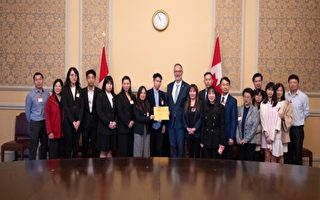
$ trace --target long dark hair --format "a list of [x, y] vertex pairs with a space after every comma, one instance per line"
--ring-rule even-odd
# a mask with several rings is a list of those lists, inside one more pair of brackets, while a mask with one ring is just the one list
[[200, 106], [199, 105], [199, 101], [198, 88], [195, 84], [191, 84], [189, 89], [188, 94], [187, 100], [185, 104], [184, 111], [186, 112], [190, 111], [192, 107], [191, 106], [191, 99], [189, 93], [191, 89], [194, 89], [196, 93], [196, 95], [195, 104], [193, 108], [196, 108], [194, 109], [198, 110]]
[[77, 76], [78, 77], [76, 83], [76, 87], [79, 88], [80, 86], [80, 79], [78, 70], [74, 67], [70, 67], [72, 68], [68, 68], [70, 69], [68, 70], [65, 82], [65, 86], [71, 87], [69, 86], [71, 86], [71, 82], [69, 78], [70, 75], [73, 70], [74, 72]]
[[[126, 80], [128, 80], [130, 83], [130, 87], [128, 91], [129, 95], [132, 96], [131, 84], [131, 80], [129, 76], [124, 76], [122, 79], [122, 83]], [[125, 94], [125, 92], [122, 86], [121, 88], [121, 92], [124, 92]]]
[[[58, 83], [60, 83], [62, 88], [63, 88], [63, 81], [61, 79], [57, 79], [53, 82], [52, 93], [52, 94], [56, 94], [54, 90], [55, 85]], [[61, 93], [60, 94], [61, 96]]]
[[144, 113], [149, 112], [150, 110], [150, 105], [147, 99], [147, 95], [145, 99], [146, 100], [141, 100], [140, 97], [141, 94], [144, 89], [147, 94], [147, 91], [145, 86], [140, 86], [138, 90], [137, 95], [136, 105], [137, 109], [143, 112]]
[[262, 101], [263, 102], [266, 96], [264, 91], [260, 89], [255, 89], [257, 90], [253, 90], [253, 94], [252, 105], [255, 105], [256, 100], [255, 102], [255, 96], [261, 95], [262, 97], [262, 99], [258, 106], [258, 109], [260, 109], [260, 105]]
[[105, 76], [102, 87], [102, 91], [105, 91], [106, 87], [106, 84], [109, 83], [113, 86], [112, 87], [111, 94], [114, 95], [115, 95], [114, 90], [114, 85], [113, 78], [112, 77], [108, 75], [106, 78]]
[[[265, 90], [267, 94], [267, 90], [273, 90], [272, 102], [270, 103], [272, 103], [272, 107], [275, 107], [277, 104], [276, 92], [275, 88], [275, 84], [272, 82], [270, 82], [266, 85]], [[268, 95], [266, 95], [266, 97], [263, 101], [263, 102], [265, 105], [268, 101]]]
[[219, 96], [219, 94], [217, 90], [216, 90], [214, 86], [210, 86], [207, 90], [207, 97], [206, 98], [208, 99], [207, 104], [210, 105], [210, 102], [208, 98], [208, 94], [211, 92], [213, 92], [215, 95], [214, 105], [215, 104], [219, 101], [217, 100]]
[[285, 89], [283, 84], [281, 83], [277, 83], [275, 86], [275, 91], [279, 90], [277, 89], [281, 87], [283, 91], [283, 93], [280, 100], [282, 101], [285, 100]]

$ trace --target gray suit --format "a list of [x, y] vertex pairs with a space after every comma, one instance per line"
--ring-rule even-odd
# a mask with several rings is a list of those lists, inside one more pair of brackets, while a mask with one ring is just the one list
[[239, 107], [238, 110], [238, 122], [236, 136], [236, 140], [239, 145], [241, 139], [244, 139], [245, 143], [256, 144], [256, 140], [254, 140], [254, 137], [259, 124], [260, 119], [259, 112], [255, 106], [251, 105], [250, 106], [247, 116], [245, 120], [244, 129], [244, 138], [242, 138], [242, 131], [241, 127], [243, 119], [242, 116], [243, 116], [244, 106]]

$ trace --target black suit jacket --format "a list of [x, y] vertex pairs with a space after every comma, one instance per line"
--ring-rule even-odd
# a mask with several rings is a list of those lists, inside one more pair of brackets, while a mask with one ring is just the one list
[[207, 148], [218, 148], [220, 144], [224, 145], [225, 139], [224, 129], [225, 123], [224, 112], [224, 106], [217, 102], [213, 104], [207, 103], [205, 104], [201, 119], [202, 123], [201, 142]]
[[199, 94], [199, 101], [200, 99], [203, 103], [205, 101], [203, 100], [207, 100], [206, 99], [205, 95], [206, 89], [204, 89], [200, 91]]
[[[153, 115], [154, 113], [154, 109], [153, 109], [156, 105], [154, 93], [153, 88], [152, 88], [147, 91], [147, 98], [149, 102], [150, 106], [150, 114]], [[165, 92], [164, 92], [160, 90], [159, 91], [159, 106], [166, 106], [167, 104], [166, 100], [166, 96]], [[162, 120], [161, 125], [165, 125], [165, 121], [163, 121]]]
[[105, 92], [101, 92], [97, 95], [96, 106], [97, 113], [98, 119], [98, 134], [103, 134], [110, 135], [118, 133], [116, 129], [111, 129], [109, 128], [109, 124], [112, 120], [113, 121], [117, 122], [116, 107], [115, 95], [114, 94], [113, 103], [113, 107], [112, 107], [107, 95]]
[[[186, 138], [191, 137], [191, 138], [195, 137], [196, 138], [200, 138], [201, 128], [201, 114], [202, 110], [201, 109], [197, 109], [194, 114], [192, 121], [189, 121], [189, 117], [191, 113], [191, 111], [189, 110], [184, 112], [184, 126], [186, 130], [187, 130], [187, 128], [195, 128], [196, 130], [194, 134], [195, 135], [189, 135], [187, 131], [184, 133]], [[190, 125], [193, 124], [193, 126]]]
[[74, 99], [72, 94], [71, 89], [69, 86], [65, 86], [62, 91], [62, 98], [61, 96], [63, 106], [64, 114], [64, 120], [68, 120], [66, 121], [71, 124], [75, 121], [79, 120], [81, 122], [83, 118], [83, 102], [81, 93], [81, 89], [80, 87], [76, 88], [76, 92], [75, 99]]
[[[116, 100], [116, 109], [118, 120], [118, 133], [121, 134], [128, 134], [133, 133], [133, 128], [129, 128], [128, 126], [131, 120], [134, 120], [134, 114], [133, 112], [134, 104], [130, 104], [130, 103], [125, 93], [126, 92], [121, 92], [117, 95]], [[135, 102], [135, 96], [133, 95], [131, 95], [131, 99]]]
[[201, 108], [203, 109], [206, 103], [208, 102], [206, 98], [206, 94], [204, 93], [206, 93], [206, 89], [204, 89], [200, 91], [199, 94], [199, 99], [201, 103]]
[[151, 133], [150, 132], [150, 123], [151, 121], [149, 116], [148, 113], [150, 113], [150, 110], [149, 110], [145, 113], [141, 110], [138, 109], [136, 105], [134, 107], [134, 114], [135, 120], [134, 133], [136, 133], [140, 135], [143, 135], [144, 133], [144, 128], [146, 127], [147, 134]]
[[[94, 90], [93, 102], [92, 109], [92, 113], [90, 113], [88, 98], [88, 87], [86, 87], [81, 90], [83, 103], [84, 105], [84, 109], [82, 126], [83, 128], [87, 128], [90, 122], [91, 123], [95, 123], [96, 126], [98, 120], [97, 115], [97, 110], [96, 106], [97, 98], [98, 94], [102, 91], [97, 87], [95, 87]], [[92, 115], [92, 119], [94, 119], [90, 121], [90, 115]]]

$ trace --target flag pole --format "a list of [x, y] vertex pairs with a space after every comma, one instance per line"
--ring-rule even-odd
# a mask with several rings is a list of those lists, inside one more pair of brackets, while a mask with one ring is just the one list
[[103, 30], [102, 35], [102, 39], [103, 47], [106, 47], [106, 34]]
[[216, 38], [219, 37], [218, 25], [217, 24], [215, 28]]
[[106, 47], [105, 49], [106, 43], [106, 33], [104, 32], [102, 32], [101, 37], [102, 35], [102, 40], [97, 38], [97, 40], [99, 40], [102, 44], [103, 45], [102, 48], [102, 52], [100, 66], [99, 84], [99, 87], [102, 88], [103, 81], [105, 77], [109, 75], [109, 71], [107, 62], [106, 53]]

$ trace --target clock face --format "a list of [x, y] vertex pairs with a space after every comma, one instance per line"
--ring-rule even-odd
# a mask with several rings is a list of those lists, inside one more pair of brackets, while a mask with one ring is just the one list
[[157, 10], [153, 16], [152, 20], [154, 28], [159, 31], [161, 31], [165, 30], [168, 26], [169, 22], [169, 18], [166, 12], [162, 10], [158, 10], [158, 12]]

